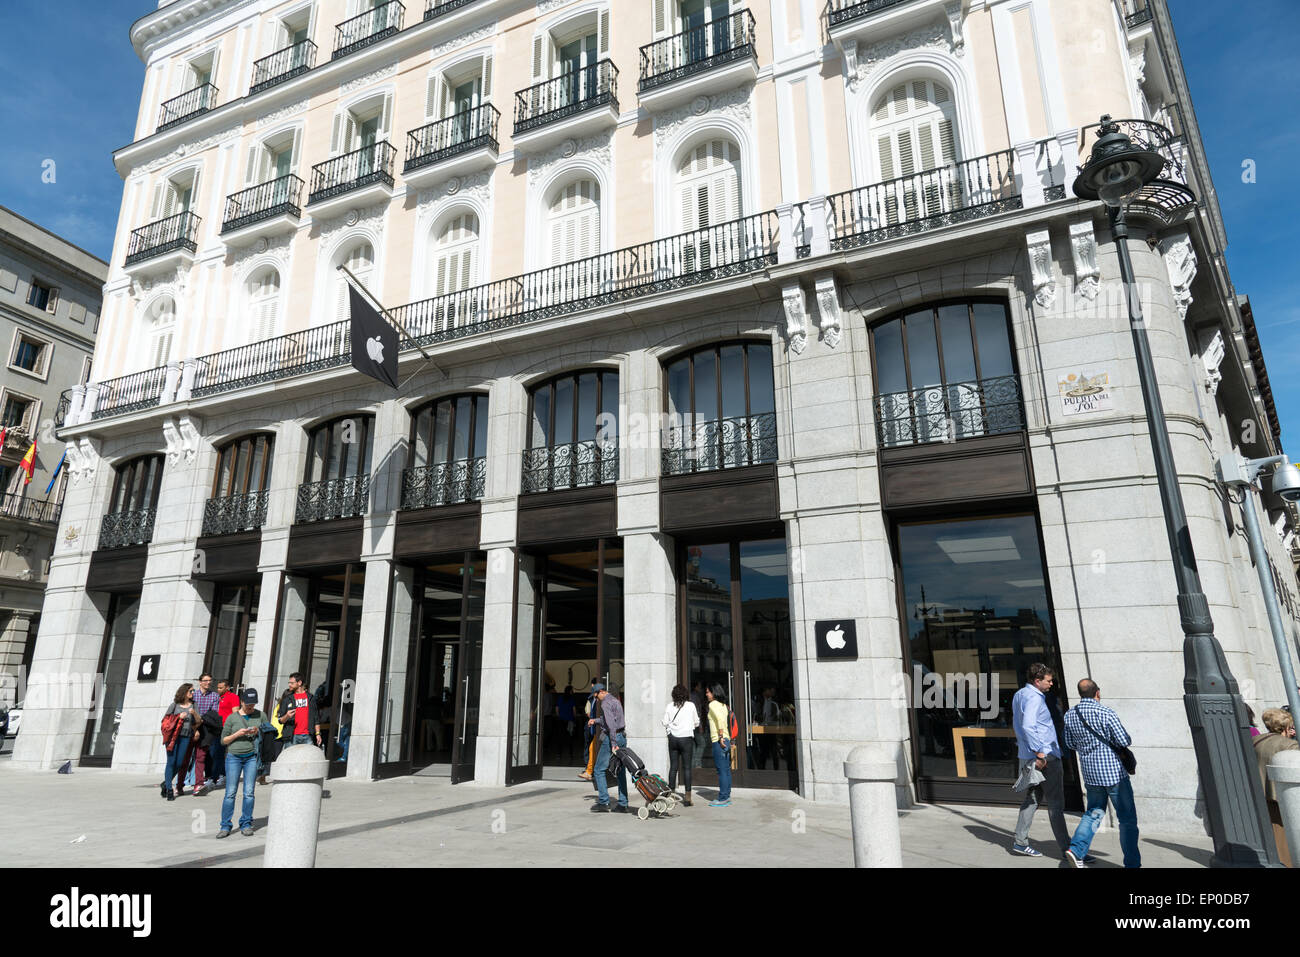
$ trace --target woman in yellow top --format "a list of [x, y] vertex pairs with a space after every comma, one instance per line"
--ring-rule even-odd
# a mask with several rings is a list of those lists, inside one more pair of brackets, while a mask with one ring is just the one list
[[708, 723], [712, 744], [714, 764], [718, 774], [719, 788], [716, 800], [709, 803], [711, 807], [730, 807], [731, 779], [731, 756], [730, 751], [732, 744], [729, 734], [729, 709], [727, 705], [725, 692], [721, 684], [715, 684], [706, 690]]

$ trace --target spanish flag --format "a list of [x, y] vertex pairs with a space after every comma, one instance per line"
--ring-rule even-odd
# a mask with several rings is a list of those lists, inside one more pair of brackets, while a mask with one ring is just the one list
[[24, 485], [30, 484], [34, 473], [34, 463], [36, 452], [36, 444], [34, 440], [30, 447], [19, 464], [19, 468], [23, 470], [26, 474]]

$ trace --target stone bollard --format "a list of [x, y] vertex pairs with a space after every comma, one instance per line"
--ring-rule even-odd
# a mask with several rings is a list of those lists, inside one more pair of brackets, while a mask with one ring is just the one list
[[1268, 778], [1274, 783], [1292, 866], [1300, 866], [1300, 750], [1286, 750], [1275, 754], [1267, 767]]
[[272, 786], [268, 832], [263, 867], [272, 868], [312, 868], [315, 862], [323, 786], [328, 770], [328, 762], [322, 750], [308, 743], [285, 748], [271, 766], [270, 779]]
[[879, 746], [859, 746], [851, 752], [844, 766], [849, 785], [851, 820], [854, 846], [855, 868], [901, 868], [902, 863], [896, 792], [897, 765], [889, 751]]

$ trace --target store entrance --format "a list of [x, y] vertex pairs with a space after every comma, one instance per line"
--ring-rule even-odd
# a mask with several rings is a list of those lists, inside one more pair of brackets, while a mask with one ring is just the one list
[[623, 555], [621, 539], [611, 538], [562, 546], [558, 550], [520, 555], [511, 716], [511, 746], [508, 784], [540, 778], [543, 767], [583, 769], [587, 762], [584, 709], [594, 683], [602, 682], [621, 698], [623, 694]]
[[315, 575], [310, 578], [304, 636], [304, 660], [299, 670], [305, 675], [308, 689], [316, 698], [331, 778], [346, 775], [354, 704], [365, 571], [364, 564], [347, 564], [343, 570]]

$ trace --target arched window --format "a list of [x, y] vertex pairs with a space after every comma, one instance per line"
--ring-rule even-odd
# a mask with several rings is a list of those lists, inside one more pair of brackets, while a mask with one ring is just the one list
[[442, 398], [423, 406], [413, 413], [411, 437], [412, 464], [403, 475], [402, 508], [420, 508], [482, 499], [485, 481], [488, 396], [479, 394]]
[[267, 267], [254, 275], [247, 284], [249, 327], [249, 341], [254, 342], [274, 338], [278, 331], [278, 313], [280, 297], [280, 273], [273, 267]]
[[99, 547], [110, 548], [146, 544], [151, 541], [165, 457], [157, 453], [133, 458], [117, 466], [108, 509], [102, 520]]
[[373, 438], [373, 414], [354, 414], [337, 418], [317, 426], [309, 432], [308, 451], [303, 483], [299, 489], [295, 521], [302, 523], [360, 515], [367, 509]]
[[667, 407], [670, 419], [662, 455], [663, 474], [677, 474], [745, 466], [775, 461], [777, 454], [772, 347], [766, 343], [732, 343], [709, 346], [676, 358], [666, 365]]
[[[372, 244], [363, 241], [353, 246], [339, 261], [356, 276], [361, 283], [369, 287], [369, 279], [374, 265], [374, 250]], [[349, 286], [346, 274], [337, 270], [334, 320], [347, 320], [350, 314], [348, 290]]]
[[954, 101], [947, 87], [931, 79], [915, 79], [898, 84], [887, 90], [873, 104], [871, 133], [879, 183], [898, 183], [885, 192], [883, 216], [891, 224], [937, 214], [961, 206], [961, 182], [955, 171], [946, 175], [919, 176], [924, 173], [954, 166], [961, 158]]
[[273, 434], [259, 433], [234, 439], [219, 447], [211, 497], [205, 507], [202, 535], [228, 534], [259, 529], [265, 522], [274, 443]]
[[876, 419], [882, 447], [937, 442], [1022, 430], [1024, 415], [1009, 330], [1009, 316], [1004, 302], [970, 301], [915, 308], [871, 327], [876, 396]]
[[435, 244], [433, 258], [434, 296], [442, 296], [469, 288], [475, 284], [477, 277], [479, 241], [479, 219], [473, 211], [466, 210], [457, 214], [445, 222], [440, 230]]
[[551, 261], [553, 265], [575, 262], [596, 255], [600, 250], [600, 186], [595, 181], [584, 179], [573, 181], [556, 191], [550, 203], [548, 221]]
[[165, 366], [170, 359], [175, 327], [175, 318], [176, 308], [174, 299], [170, 296], [163, 296], [151, 303], [148, 308], [146, 317], [149, 340], [148, 351], [151, 367]]
[[700, 143], [685, 153], [678, 165], [676, 173], [680, 232], [688, 232], [736, 220], [743, 216], [741, 193], [740, 150], [734, 143], [724, 138]]
[[618, 479], [618, 428], [619, 374], [611, 370], [589, 370], [560, 376], [534, 388], [530, 394], [529, 421], [529, 446], [524, 458], [523, 491], [530, 492], [613, 483]]

